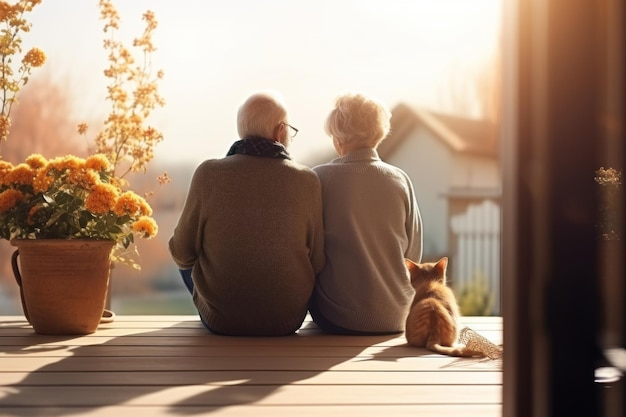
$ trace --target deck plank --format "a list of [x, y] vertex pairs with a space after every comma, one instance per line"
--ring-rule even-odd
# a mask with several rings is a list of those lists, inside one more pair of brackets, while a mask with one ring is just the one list
[[243, 370], [266, 371], [274, 370], [283, 371], [308, 371], [313, 372], [336, 371], [355, 371], [364, 370], [368, 371], [389, 372], [412, 370], [417, 371], [437, 371], [469, 369], [475, 372], [486, 370], [497, 370], [499, 361], [485, 362], [469, 359], [450, 358], [433, 355], [432, 357], [402, 358], [393, 361], [377, 360], [370, 357], [356, 357], [352, 358], [340, 357], [310, 358], [303, 359], [299, 357], [265, 358], [244, 357], [240, 358], [213, 358], [201, 360], [187, 357], [176, 358], [140, 357], [96, 357], [73, 357], [68, 360], [61, 358], [13, 358], [3, 365], [3, 372], [45, 372], [50, 369], [59, 372], [83, 371], [87, 372], [106, 371], [110, 372], [129, 371], [188, 371]]
[[186, 357], [252, 357], [256, 358], [289, 357], [352, 357], [357, 356], [383, 358], [387, 359], [411, 357], [422, 357], [434, 354], [425, 349], [412, 347], [404, 345], [373, 346], [369, 347], [323, 346], [297, 346], [295, 349], [293, 345], [279, 346], [257, 346], [252, 352], [248, 345], [226, 346], [210, 346], [202, 345], [181, 347], [177, 346], [168, 346], [144, 345], [140, 351], [136, 346], [122, 345], [87, 345], [78, 347], [65, 345], [45, 344], [21, 350], [7, 346], [5, 351], [0, 352], [0, 357], [19, 357], [27, 353], [29, 358], [40, 357], [77, 357], [118, 356], [131, 357], [135, 356], [148, 357], [179, 357], [183, 352]]
[[451, 404], [491, 404], [500, 402], [500, 390], [491, 386], [477, 385], [469, 385], [460, 390], [455, 386], [441, 385], [370, 385], [360, 386], [356, 390], [352, 386], [316, 385], [307, 386], [297, 385], [255, 385], [244, 383], [233, 385], [143, 386], [114, 386], [106, 388], [106, 396], [102, 396], [102, 388], [94, 386], [47, 387], [44, 391], [37, 387], [21, 387], [19, 395], [8, 396], [2, 405], [11, 406], [35, 406], [44, 407], [55, 406], [62, 399], [64, 406], [105, 406], [112, 403], [117, 404], [145, 406], [175, 406], [179, 404], [186, 406], [202, 405], [213, 406], [230, 406], [245, 403], [261, 405], [300, 405], [305, 406], [328, 405], [379, 405], [383, 404], [402, 405], [442, 403]]
[[[387, 414], [398, 416], [474, 416], [489, 417], [501, 415], [502, 363], [498, 360], [452, 358], [408, 346], [403, 335], [355, 337], [324, 335], [307, 320], [297, 335], [273, 338], [246, 338], [215, 336], [206, 331], [195, 316], [118, 316], [113, 323], [102, 325], [93, 335], [61, 337], [36, 335], [22, 316], [0, 316], [0, 416], [88, 416], [131, 415], [135, 417], [186, 414], [215, 414], [221, 416], [309, 416], [350, 415], [369, 416]], [[502, 320], [498, 317], [464, 317], [461, 322], [499, 345], [502, 340]]]
[[167, 407], [149, 406], [109, 406], [96, 408], [88, 407], [32, 407], [6, 408], [1, 411], [8, 416], [31, 417], [66, 417], [70, 416], [95, 417], [127, 416], [140, 417], [171, 417], [175, 415], [217, 415], [221, 417], [257, 417], [261, 416], [282, 417], [324, 417], [341, 416], [378, 417], [386, 415], [397, 417], [445, 417], [449, 416], [478, 417], [501, 417], [501, 406], [490, 404], [421, 404], [419, 405], [351, 405], [347, 406], [323, 405], [314, 407], [308, 406], [240, 406], [222, 407], [192, 406], [180, 407], [174, 412]]
[[290, 384], [301, 385], [405, 385], [409, 384], [420, 385], [498, 385], [502, 383], [502, 374], [498, 371], [470, 372], [466, 370], [441, 372], [425, 371], [398, 371], [390, 372], [368, 371], [340, 371], [315, 373], [304, 371], [257, 371], [245, 370], [239, 371], [121, 371], [114, 372], [98, 371], [83, 372], [69, 371], [25, 372], [0, 372], [0, 385], [42, 386], [93, 385], [99, 386], [130, 385], [198, 385], [202, 384], [221, 385], [230, 385], [238, 381], [252, 381], [259, 385], [275, 384], [282, 385]]

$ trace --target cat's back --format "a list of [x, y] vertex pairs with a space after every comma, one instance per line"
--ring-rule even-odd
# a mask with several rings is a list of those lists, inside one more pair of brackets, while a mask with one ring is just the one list
[[448, 314], [452, 318], [458, 317], [458, 307], [456, 303], [456, 299], [453, 292], [449, 287], [442, 283], [436, 282], [427, 282], [422, 284], [415, 286], [415, 294], [410, 311], [409, 316], [424, 316], [442, 310]]
[[406, 338], [408, 343], [414, 346], [425, 347], [429, 345], [429, 341], [435, 341], [439, 342], [444, 340], [450, 343], [456, 338], [457, 328], [458, 308], [456, 304], [455, 298], [450, 288], [443, 284], [435, 282], [431, 282], [422, 286], [418, 286], [415, 297], [408, 314], [406, 322], [405, 331]]

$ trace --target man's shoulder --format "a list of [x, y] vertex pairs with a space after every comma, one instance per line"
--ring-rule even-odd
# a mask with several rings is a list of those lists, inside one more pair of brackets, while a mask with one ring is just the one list
[[197, 165], [195, 169], [195, 173], [200, 173], [204, 171], [211, 170], [214, 166], [219, 166], [224, 158], [216, 158], [212, 159], [208, 159], [204, 160]]
[[298, 162], [291, 160], [286, 160], [285, 165], [294, 175], [300, 177], [305, 180], [311, 182], [319, 183], [319, 179], [317, 175], [312, 168], [308, 166]]
[[299, 162], [292, 159], [288, 159], [290, 160], [285, 160], [285, 165], [286, 165], [292, 169], [304, 172], [308, 174], [314, 174], [313, 170], [311, 167]]

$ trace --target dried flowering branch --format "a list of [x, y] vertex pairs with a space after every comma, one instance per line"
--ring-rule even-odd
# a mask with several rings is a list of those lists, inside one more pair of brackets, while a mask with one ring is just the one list
[[[105, 121], [104, 128], [95, 138], [96, 152], [106, 155], [113, 165], [113, 175], [123, 179], [130, 172], [146, 171], [147, 165], [153, 158], [155, 145], [164, 139], [162, 133], [153, 127], [146, 124], [146, 120], [157, 106], [162, 107], [165, 103], [158, 91], [157, 83], [163, 76], [161, 69], [153, 75], [151, 58], [155, 48], [152, 42], [152, 35], [158, 24], [152, 11], [146, 11], [143, 16], [146, 26], [141, 37], [135, 39], [132, 45], [141, 51], [143, 59], [137, 64], [131, 52], [119, 41], [115, 40], [115, 33], [119, 28], [119, 14], [110, 0], [99, 0], [101, 19], [105, 21], [104, 32], [111, 35], [104, 42], [104, 47], [108, 52], [109, 67], [105, 69], [104, 74], [110, 81], [107, 91], [107, 99], [112, 103], [112, 109]], [[79, 133], [85, 133], [86, 125], [80, 124]], [[116, 175], [117, 168], [122, 168], [125, 172]]]
[[14, 72], [13, 63], [13, 57], [22, 53], [22, 40], [20, 36], [22, 32], [29, 32], [32, 25], [25, 19], [25, 14], [32, 11], [35, 6], [41, 3], [41, 0], [21, 0], [12, 5], [5, 1], [0, 1], [0, 99], [2, 103], [0, 115], [0, 143], [8, 139], [11, 124], [10, 115], [12, 107], [17, 101], [17, 94], [22, 86], [26, 85], [33, 68], [42, 66], [46, 59], [45, 53], [37, 48], [32, 48], [25, 53], [21, 60], [21, 65]]
[[595, 175], [594, 179], [599, 185], [604, 186], [617, 186], [621, 185], [621, 178], [622, 172], [614, 168], [607, 168], [601, 167], [595, 172], [596, 176]]

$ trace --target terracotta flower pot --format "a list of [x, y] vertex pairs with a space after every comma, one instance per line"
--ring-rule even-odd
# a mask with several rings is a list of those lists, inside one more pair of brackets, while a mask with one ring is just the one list
[[108, 289], [112, 248], [116, 242], [97, 240], [17, 239], [10, 242], [17, 248], [12, 257], [12, 265], [15, 278], [20, 288], [24, 313], [36, 333], [56, 335], [81, 335], [93, 333], [97, 328], [103, 315]]

